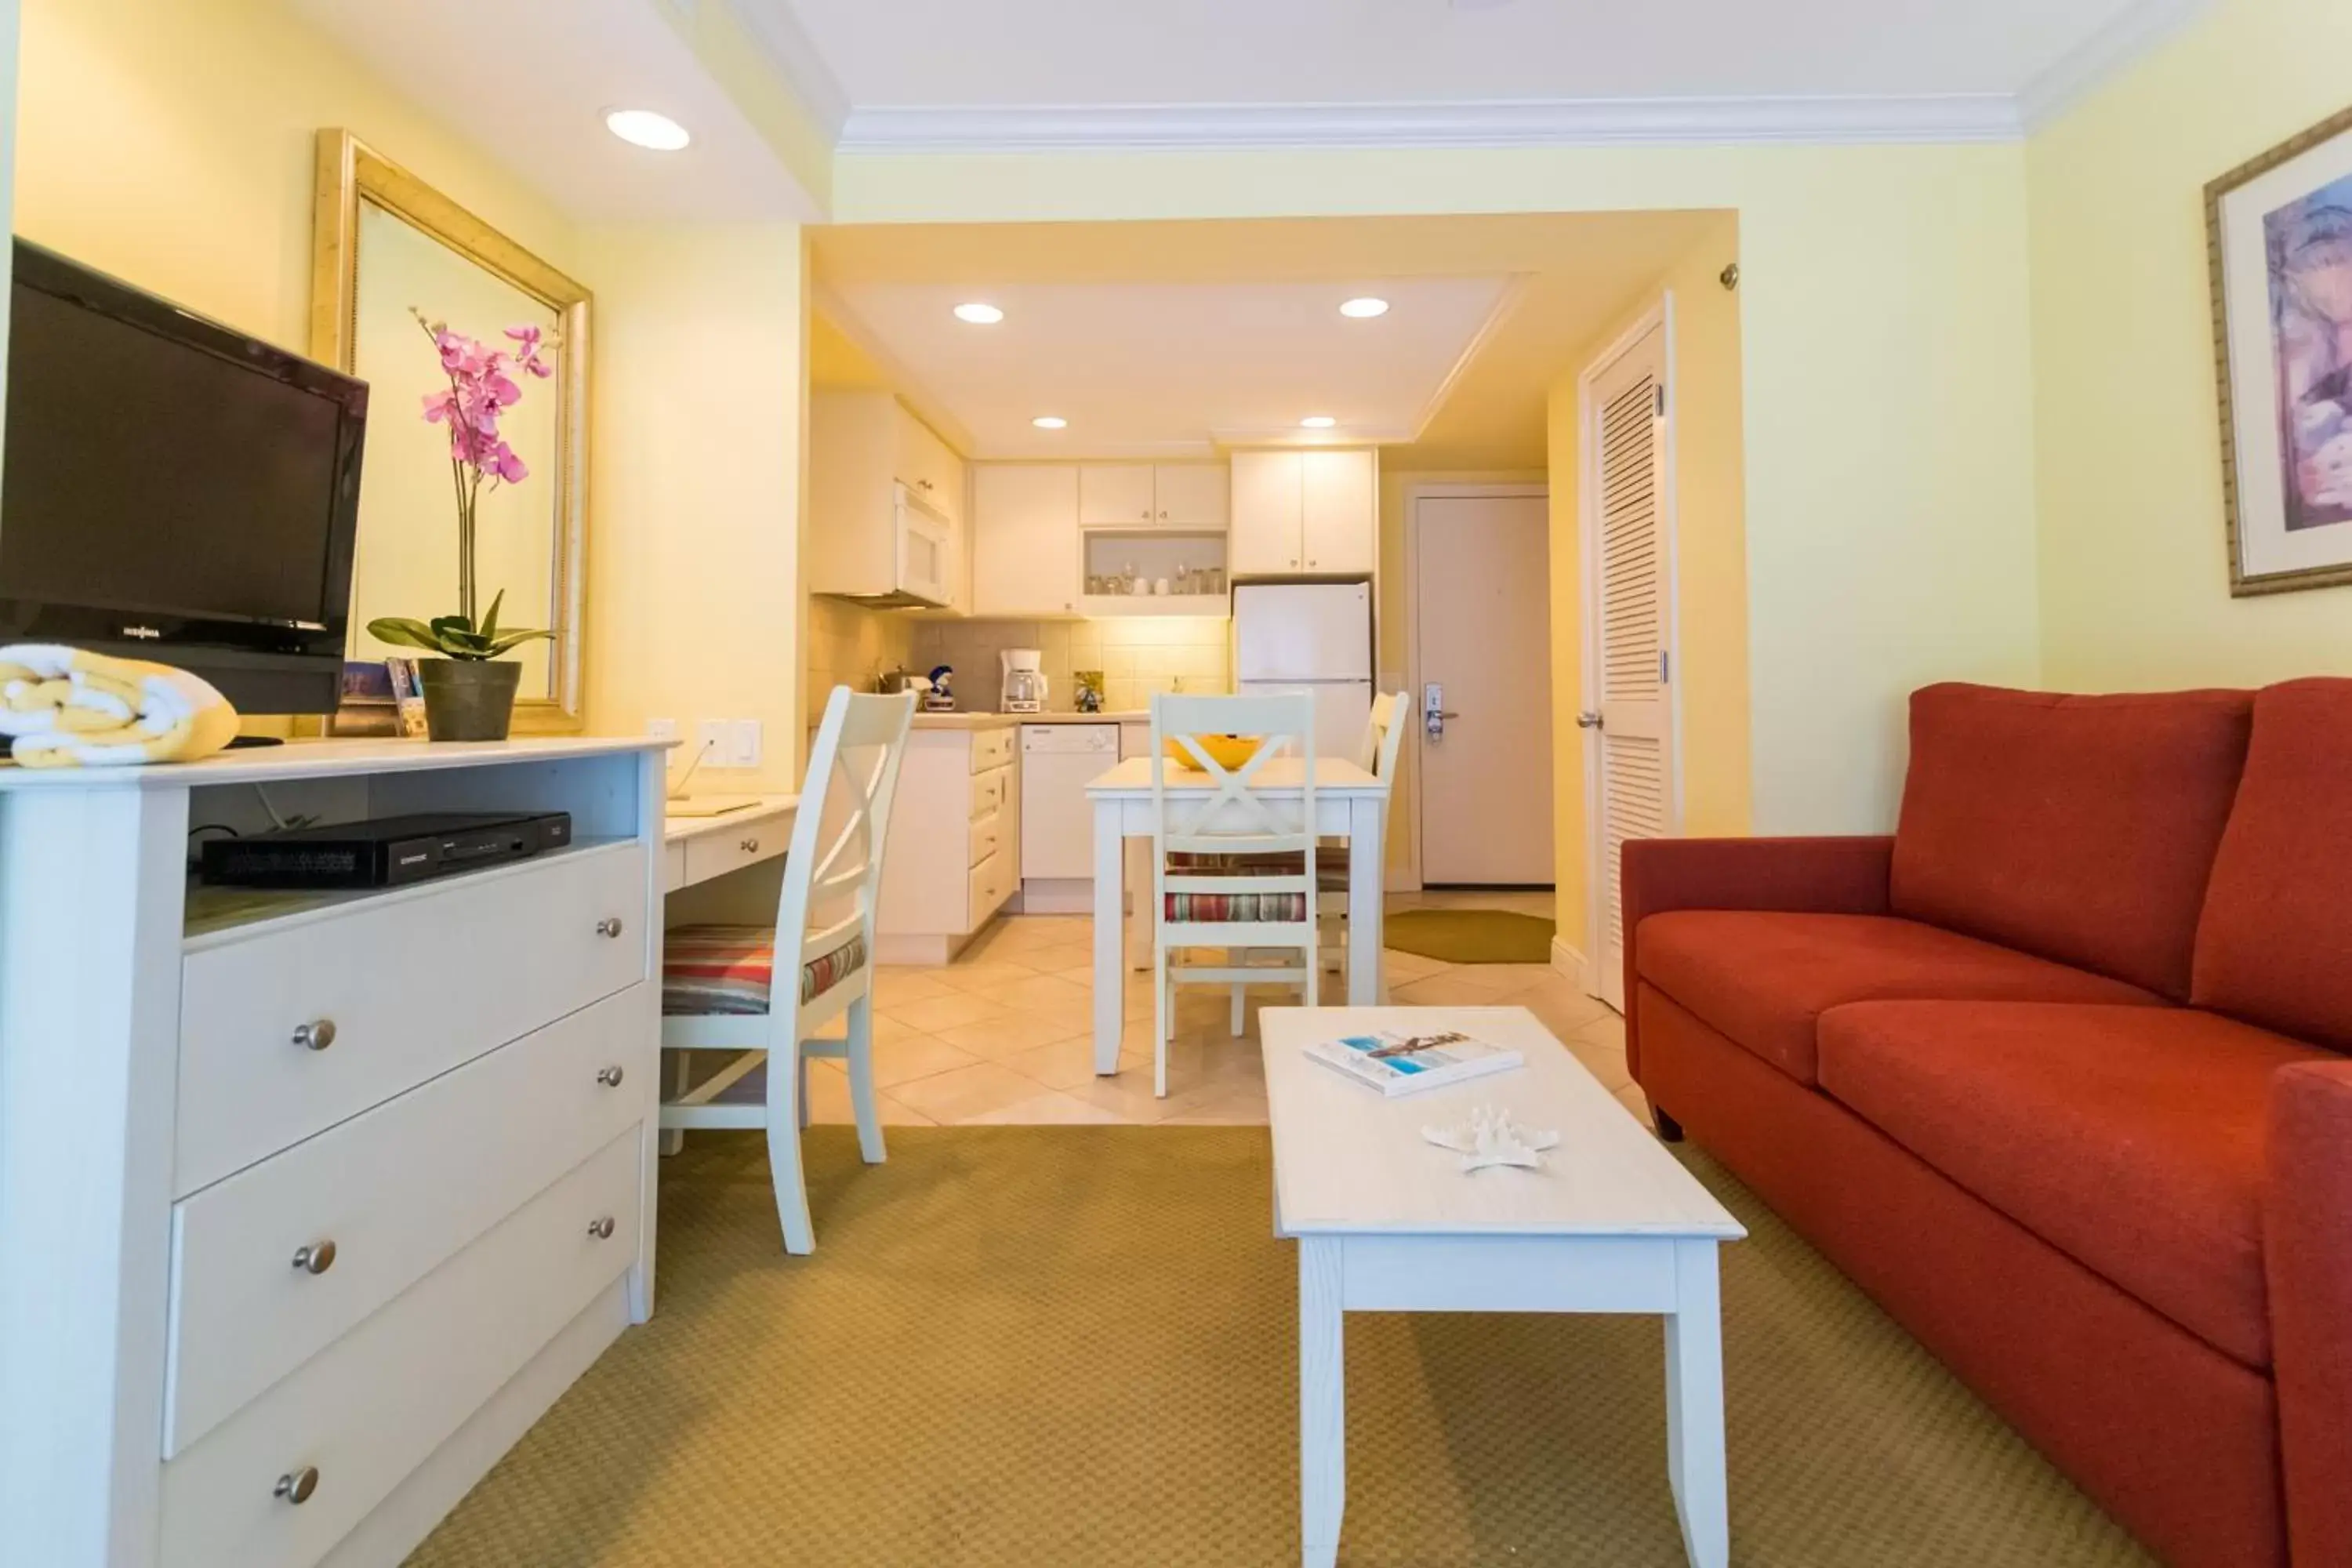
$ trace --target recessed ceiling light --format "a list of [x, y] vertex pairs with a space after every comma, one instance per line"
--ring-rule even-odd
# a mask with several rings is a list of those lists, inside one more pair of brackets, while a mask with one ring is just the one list
[[1341, 315], [1355, 319], [1370, 319], [1385, 314], [1391, 308], [1387, 300], [1374, 297], [1361, 297], [1344, 301], [1339, 308]]
[[1050, 431], [1065, 429], [1068, 424], [1065, 417], [1051, 416], [1041, 416], [1032, 419], [1033, 426], [1038, 428]]
[[993, 325], [1003, 321], [1004, 313], [1000, 308], [984, 302], [966, 302], [956, 306], [952, 312], [958, 319], [971, 324]]
[[1337, 422], [1333, 416], [1318, 415], [1305, 417], [1300, 422], [1301, 427], [1312, 429], [1326, 429], [1333, 427]]
[[685, 128], [667, 116], [652, 110], [636, 109], [618, 109], [606, 112], [605, 122], [609, 130], [617, 137], [635, 145], [655, 151], [672, 152], [685, 149], [691, 142], [691, 136]]

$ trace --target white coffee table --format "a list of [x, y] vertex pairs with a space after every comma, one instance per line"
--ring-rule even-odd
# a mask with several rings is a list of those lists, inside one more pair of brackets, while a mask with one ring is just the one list
[[[1265, 1008], [1260, 1025], [1274, 1146], [1276, 1234], [1298, 1240], [1303, 1560], [1307, 1568], [1335, 1564], [1345, 1497], [1342, 1321], [1345, 1311], [1532, 1311], [1660, 1314], [1665, 1322], [1668, 1468], [1688, 1558], [1698, 1568], [1725, 1568], [1729, 1556], [1717, 1246], [1746, 1236], [1739, 1223], [1525, 1008]], [[1387, 1028], [1456, 1029], [1522, 1050], [1525, 1068], [1443, 1089], [1388, 1100], [1303, 1054], [1313, 1040]], [[1457, 1122], [1479, 1104], [1506, 1107], [1522, 1125], [1562, 1134], [1544, 1170], [1459, 1171], [1459, 1156], [1423, 1141], [1423, 1126]]]

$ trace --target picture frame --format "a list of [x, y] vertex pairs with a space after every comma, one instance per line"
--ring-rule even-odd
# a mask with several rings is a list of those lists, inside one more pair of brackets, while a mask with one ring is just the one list
[[2352, 584], [2352, 108], [2214, 179], [2205, 191], [2222, 449], [2226, 536], [2232, 597]]

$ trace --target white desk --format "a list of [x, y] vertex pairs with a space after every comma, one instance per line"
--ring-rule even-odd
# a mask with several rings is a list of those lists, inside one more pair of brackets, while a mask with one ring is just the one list
[[[1123, 1023], [1122, 912], [1125, 839], [1150, 837], [1153, 830], [1150, 757], [1126, 759], [1087, 786], [1094, 809], [1093, 959], [1095, 1069], [1099, 1076], [1117, 1072]], [[1383, 877], [1383, 819], [1389, 792], [1372, 773], [1350, 761], [1318, 757], [1316, 774], [1316, 833], [1348, 838], [1348, 1002], [1370, 1006], [1380, 1000]], [[1270, 760], [1251, 781], [1252, 792], [1275, 800], [1299, 798], [1304, 763], [1295, 757]], [[1215, 789], [1206, 773], [1171, 768], [1166, 787], [1171, 797], [1206, 799]], [[1139, 889], [1138, 909], [1149, 919], [1149, 886]]]
[[665, 816], [662, 885], [667, 894], [786, 852], [800, 797], [795, 795], [760, 795], [757, 805], [715, 816]]
[[[1534, 1311], [1656, 1314], [1664, 1320], [1669, 1478], [1688, 1558], [1696, 1568], [1727, 1568], [1728, 1534], [1717, 1265], [1718, 1244], [1745, 1237], [1742, 1226], [1525, 1008], [1266, 1008], [1260, 1022], [1273, 1144], [1276, 1234], [1298, 1240], [1303, 1558], [1306, 1568], [1333, 1568], [1345, 1500], [1342, 1324], [1345, 1311]], [[1456, 1029], [1523, 1052], [1524, 1068], [1391, 1100], [1303, 1054], [1315, 1040], [1394, 1028]], [[1459, 1155], [1424, 1142], [1423, 1126], [1458, 1124], [1477, 1105], [1502, 1106], [1524, 1127], [1561, 1134], [1544, 1168], [1461, 1172]]]

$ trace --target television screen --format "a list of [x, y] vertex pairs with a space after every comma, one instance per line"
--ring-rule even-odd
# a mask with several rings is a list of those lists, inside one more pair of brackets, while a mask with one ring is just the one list
[[154, 658], [204, 673], [249, 711], [332, 710], [345, 637], [366, 385], [19, 241], [11, 296], [5, 453], [0, 455], [0, 638], [58, 641]]

